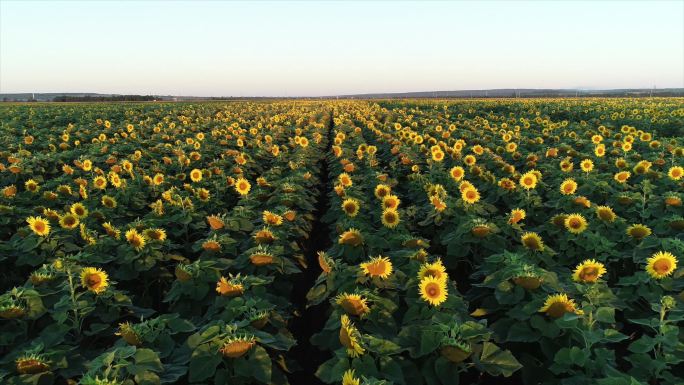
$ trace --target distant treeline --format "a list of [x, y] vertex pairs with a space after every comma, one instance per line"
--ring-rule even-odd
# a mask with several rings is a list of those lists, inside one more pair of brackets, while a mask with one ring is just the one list
[[61, 96], [53, 97], [52, 101], [57, 102], [93, 102], [116, 101], [130, 101], [134, 102], [139, 101], [153, 101], [158, 100], [158, 97], [151, 95], [123, 95], [101, 96], [70, 96], [65, 95]]

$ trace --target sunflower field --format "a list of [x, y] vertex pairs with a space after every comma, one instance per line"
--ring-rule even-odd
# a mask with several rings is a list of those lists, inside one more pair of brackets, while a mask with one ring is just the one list
[[304, 384], [385, 385], [532, 384], [684, 384], [684, 100], [680, 98], [583, 99], [364, 100], [164, 103], [3, 104], [0, 112], [0, 382], [7, 385]]

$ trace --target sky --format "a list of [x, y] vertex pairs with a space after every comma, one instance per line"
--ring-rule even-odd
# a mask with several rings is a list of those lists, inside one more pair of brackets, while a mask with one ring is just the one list
[[212, 96], [322, 96], [366, 93], [507, 88], [588, 88], [595, 89], [684, 87], [684, 1], [432, 1], [249, 1], [32, 1], [0, 0], [0, 93], [31, 92], [94, 92], [103, 93]]

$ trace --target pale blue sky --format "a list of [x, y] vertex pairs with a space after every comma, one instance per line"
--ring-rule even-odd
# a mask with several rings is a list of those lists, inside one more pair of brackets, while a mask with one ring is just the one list
[[84, 92], [221, 96], [283, 96], [499, 88], [583, 88], [684, 87], [684, 1], [646, 2], [630, 1], [434, 2], [350, 1], [324, 2], [302, 1], [298, 2], [72, 1], [0, 1], [0, 92]]

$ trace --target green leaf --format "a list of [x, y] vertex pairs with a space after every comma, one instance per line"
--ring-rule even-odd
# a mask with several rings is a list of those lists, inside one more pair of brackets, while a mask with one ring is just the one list
[[401, 352], [401, 347], [397, 344], [393, 342], [388, 340], [375, 337], [370, 335], [365, 338], [369, 350], [382, 355], [388, 355], [395, 354]]
[[222, 356], [217, 352], [210, 352], [210, 345], [202, 345], [194, 351], [191, 358], [189, 366], [189, 381], [194, 382], [201, 381], [213, 376], [217, 367], [222, 360]]
[[349, 360], [345, 357], [339, 358], [333, 357], [318, 368], [316, 372], [316, 376], [324, 382], [327, 383], [332, 383], [341, 379], [345, 371], [349, 369]]
[[437, 376], [443, 385], [459, 385], [459, 365], [455, 364], [443, 357], [439, 357], [435, 362], [435, 372]]
[[482, 351], [479, 361], [487, 372], [492, 375], [503, 375], [504, 377], [508, 377], [522, 367], [522, 366], [509, 350], [502, 350], [494, 344], [489, 342], [484, 342]]
[[252, 371], [254, 377], [258, 380], [262, 382], [267, 384], [271, 382], [272, 370], [272, 363], [270, 357], [267, 352], [263, 347], [257, 345], [250, 354], [249, 360], [251, 365], [253, 366]]
[[633, 342], [628, 348], [628, 350], [634, 353], [646, 353], [652, 351], [655, 345], [655, 342], [653, 338], [644, 335], [639, 339]]
[[610, 307], [599, 307], [596, 312], [596, 320], [600, 322], [611, 323], [615, 323], [615, 309]]
[[621, 333], [614, 329], [605, 329], [604, 332], [604, 338], [611, 342], [619, 342], [623, 340], [630, 338], [624, 334]]
[[574, 346], [570, 349], [569, 353], [570, 359], [572, 363], [578, 366], [583, 367], [587, 360], [588, 356], [587, 352], [582, 349], [578, 347]]
[[156, 372], [160, 372], [163, 370], [163, 366], [156, 352], [152, 351], [153, 350], [143, 348], [136, 351], [134, 355], [135, 365], [132, 367], [136, 368], [135, 371], [128, 370], [133, 374], [136, 374], [147, 370]]

